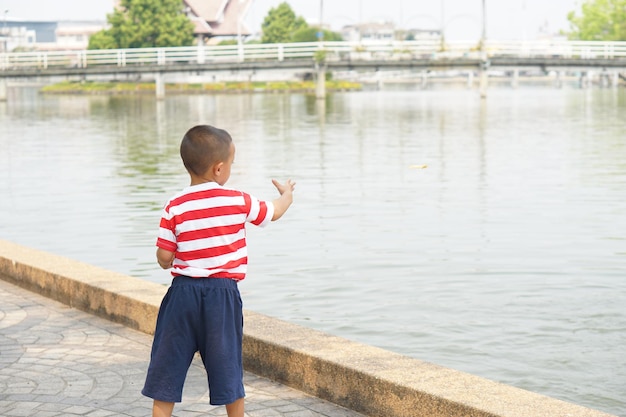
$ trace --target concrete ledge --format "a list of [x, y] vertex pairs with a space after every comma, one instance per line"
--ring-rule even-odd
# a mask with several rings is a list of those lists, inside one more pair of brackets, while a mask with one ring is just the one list
[[[247, 370], [373, 417], [442, 417], [446, 416], [491, 417], [610, 417], [604, 413], [393, 353], [285, 322], [246, 310], [245, 314], [244, 363]], [[144, 332], [152, 333], [159, 305], [167, 287], [0, 240], [0, 278], [74, 307], [126, 325]]]

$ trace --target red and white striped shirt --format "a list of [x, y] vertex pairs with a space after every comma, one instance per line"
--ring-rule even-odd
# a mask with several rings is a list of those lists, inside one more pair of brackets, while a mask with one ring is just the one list
[[258, 200], [246, 193], [231, 189], [225, 188], [214, 182], [209, 182], [187, 187], [167, 202], [162, 214], [157, 242], [157, 247], [176, 253], [171, 274], [177, 276], [230, 278], [239, 281], [245, 278], [247, 267], [247, 253], [245, 223], [249, 222], [262, 227], [270, 223], [274, 212], [273, 203]]

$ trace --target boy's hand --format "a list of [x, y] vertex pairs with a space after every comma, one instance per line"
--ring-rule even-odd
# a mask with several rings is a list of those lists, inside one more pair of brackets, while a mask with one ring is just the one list
[[293, 191], [295, 187], [295, 182], [294, 182], [290, 179], [287, 180], [285, 184], [282, 184], [277, 181], [278, 180], [272, 179], [273, 184], [281, 195], [286, 192], [293, 192]]
[[293, 191], [295, 187], [295, 182], [289, 179], [283, 185], [276, 180], [272, 178], [272, 182], [280, 194], [280, 198], [273, 200], [274, 210], [274, 214], [272, 218], [272, 221], [278, 220], [287, 210], [291, 204], [293, 199]]

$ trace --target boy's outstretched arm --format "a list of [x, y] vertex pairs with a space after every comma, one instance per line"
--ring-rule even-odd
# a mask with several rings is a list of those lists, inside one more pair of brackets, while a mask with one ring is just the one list
[[296, 183], [289, 179], [283, 184], [279, 183], [276, 179], [272, 179], [272, 183], [277, 189], [280, 194], [280, 198], [273, 200], [274, 209], [274, 213], [272, 218], [272, 222], [278, 220], [285, 213], [292, 203], [293, 199], [293, 191]]
[[175, 255], [175, 253], [161, 248], [157, 248], [156, 257], [157, 255], [157, 260], [160, 266], [164, 269], [168, 269], [173, 266], [172, 265]]

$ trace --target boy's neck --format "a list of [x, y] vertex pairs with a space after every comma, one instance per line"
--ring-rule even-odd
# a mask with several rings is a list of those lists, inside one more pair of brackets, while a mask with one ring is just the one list
[[214, 179], [209, 177], [200, 177], [192, 174], [191, 176], [190, 174], [191, 179], [190, 186], [213, 182], [213, 183], [217, 183], [218, 182]]

